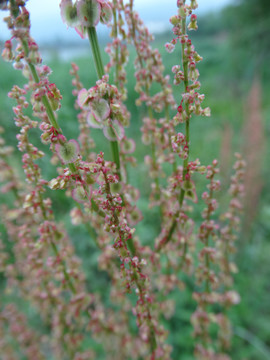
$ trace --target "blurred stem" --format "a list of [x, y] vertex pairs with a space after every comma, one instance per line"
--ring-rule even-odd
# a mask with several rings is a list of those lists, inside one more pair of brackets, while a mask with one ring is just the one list
[[[156, 146], [152, 135], [151, 147], [152, 153], [153, 166], [156, 171], [157, 168], [156, 149]], [[148, 115], [151, 120], [153, 120], [153, 111], [151, 107], [147, 105]], [[160, 195], [160, 188], [159, 179], [157, 175], [155, 178], [155, 182], [157, 190], [158, 190], [158, 194]], [[149, 96], [149, 90], [147, 86], [146, 89], [146, 95]]]
[[[190, 151], [189, 149], [190, 137], [190, 115], [188, 102], [186, 100], [185, 105], [185, 109], [187, 118], [186, 119], [185, 126], [185, 130], [186, 142], [188, 147], [187, 154], [187, 158], [184, 160], [183, 165], [183, 175], [182, 180], [185, 181], [185, 178], [188, 172], [189, 155]], [[185, 93], [189, 92], [188, 91], [188, 61], [185, 55], [185, 51], [186, 43], [182, 44], [182, 63], [184, 75], [184, 81]], [[182, 188], [181, 189], [179, 198], [180, 210], [183, 204], [185, 194], [185, 190]], [[185, 29], [184, 31], [184, 35], [186, 35], [186, 17], [185, 16], [182, 20], [182, 29]]]
[[240, 327], [236, 327], [235, 329], [234, 327], [234, 334], [239, 337], [241, 338], [250, 344], [260, 352], [265, 358], [269, 360], [270, 358], [270, 348], [257, 337], [257, 336], [245, 329]]
[[[209, 276], [210, 270], [210, 258], [208, 253], [206, 253], [205, 256], [205, 265], [207, 269], [208, 275], [208, 276], [205, 282], [205, 291], [206, 293], [210, 293], [211, 292]], [[211, 185], [213, 181], [214, 176], [212, 176], [211, 179], [210, 189], [209, 196], [210, 202], [213, 198], [213, 188]], [[211, 214], [211, 208], [209, 204], [208, 207], [206, 219], [207, 222], [210, 222]], [[210, 236], [209, 230], [206, 235], [205, 243], [205, 247], [208, 248], [209, 244], [209, 234]]]

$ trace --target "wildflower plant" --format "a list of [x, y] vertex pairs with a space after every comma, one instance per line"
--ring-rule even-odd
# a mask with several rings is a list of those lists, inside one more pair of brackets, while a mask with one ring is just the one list
[[[1, 354], [13, 356], [8, 340], [11, 336], [17, 341], [19, 352], [32, 359], [96, 359], [96, 343], [100, 343], [106, 359], [172, 359], [173, 349], [168, 338], [168, 325], [174, 313], [174, 302], [171, 293], [177, 289], [178, 297], [182, 296], [187, 276], [194, 284], [193, 298], [196, 303], [191, 320], [194, 330], [194, 356], [199, 359], [229, 359], [231, 327], [227, 313], [229, 307], [239, 302], [239, 296], [233, 289], [232, 273], [236, 270], [231, 255], [235, 250], [236, 231], [240, 221], [244, 161], [238, 155], [230, 189], [231, 200], [227, 211], [218, 219], [216, 194], [220, 189], [218, 162], [214, 159], [210, 165], [201, 164], [199, 158], [191, 159], [192, 124], [196, 116], [210, 116], [210, 109], [204, 105], [204, 95], [200, 91], [198, 64], [203, 59], [197, 52], [189, 36], [189, 31], [197, 30], [196, 1], [177, 0], [176, 14], [171, 17], [172, 39], [164, 45], [168, 53], [177, 55], [171, 74], [166, 75], [161, 54], [152, 45], [153, 37], [133, 7], [133, 1], [113, 0], [60, 0], [61, 19], [82, 37], [88, 37], [97, 77], [96, 83], [84, 85], [78, 74], [79, 67], [73, 63], [71, 71], [79, 135], [77, 139], [69, 139], [65, 134], [65, 126], [58, 121], [62, 97], [57, 85], [50, 81], [51, 68], [44, 64], [37, 44], [31, 36], [30, 15], [24, 0], [9, 0], [8, 5], [9, 13], [5, 19], [12, 36], [6, 41], [2, 56], [24, 75], [25, 85], [21, 88], [15, 84], [8, 95], [14, 102], [14, 120], [18, 130], [18, 150], [22, 153], [23, 179], [10, 160], [13, 149], [6, 145], [2, 137], [0, 150], [2, 191], [6, 193], [13, 192], [14, 203], [1, 209], [2, 218], [12, 245], [9, 252], [1, 242], [0, 268], [6, 279], [6, 291], [34, 306], [42, 324], [50, 329], [46, 337], [41, 328], [35, 332], [15, 304], [1, 305], [0, 320], [3, 326]], [[137, 202], [141, 194], [129, 181], [131, 174], [129, 164], [136, 166], [135, 149], [141, 142], [128, 137], [126, 129], [132, 118], [125, 102], [128, 97], [126, 68], [131, 45], [136, 50], [135, 73], [137, 99], [131, 99], [143, 112], [140, 124], [142, 139], [148, 150], [145, 161], [151, 180], [149, 203], [151, 209], [159, 208], [160, 234], [148, 244], [136, 235], [136, 225], [144, 218]], [[107, 272], [110, 285], [110, 303], [86, 281], [90, 274], [85, 273], [64, 225], [58, 222], [48, 188], [58, 193], [63, 189], [74, 205], [70, 213], [72, 225], [83, 225], [99, 253], [98, 270]], [[39, 160], [46, 154], [32, 143], [29, 135], [34, 128], [39, 129], [41, 142], [48, 146], [57, 175], [49, 180], [39, 165]], [[96, 30], [99, 22], [111, 29], [111, 41], [105, 49], [109, 56], [109, 62], [104, 66]], [[110, 154], [104, 151], [97, 151], [91, 128], [100, 130], [110, 147]], [[198, 202], [204, 203], [201, 222], [195, 222], [193, 214]], [[208, 181], [207, 190], [202, 194], [198, 194], [197, 183], [204, 175]], [[172, 83], [177, 87], [174, 95]], [[219, 330], [212, 332], [212, 325]], [[134, 318], [136, 323], [136, 329], [132, 324]], [[18, 328], [25, 334], [21, 337]]]

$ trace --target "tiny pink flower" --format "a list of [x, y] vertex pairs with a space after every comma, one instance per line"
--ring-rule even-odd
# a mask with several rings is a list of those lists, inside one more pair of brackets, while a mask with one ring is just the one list
[[5, 61], [12, 61], [14, 59], [14, 55], [12, 51], [12, 44], [10, 40], [8, 40], [5, 42], [5, 46], [2, 53], [2, 56]]
[[208, 106], [207, 108], [203, 109], [202, 114], [203, 116], [210, 117], [211, 115], [211, 110]]
[[175, 49], [175, 45], [170, 42], [167, 42], [165, 45], [165, 47], [168, 53], [172, 53]]

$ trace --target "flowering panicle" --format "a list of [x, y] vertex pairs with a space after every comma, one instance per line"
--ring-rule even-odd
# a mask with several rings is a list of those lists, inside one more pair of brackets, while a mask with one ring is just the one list
[[[135, 89], [140, 95], [136, 102], [140, 106], [143, 102], [150, 108], [159, 113], [167, 106], [174, 106], [175, 104], [171, 87], [169, 84], [169, 77], [164, 75], [164, 66], [158, 49], [152, 49], [151, 42], [153, 41], [153, 37], [133, 8], [133, 1], [131, 1], [123, 7], [126, 21], [128, 28], [128, 33], [127, 35], [130, 42], [133, 43], [136, 49], [137, 57], [135, 60], [135, 77], [137, 81]], [[151, 88], [155, 83], [159, 84], [162, 90], [153, 96], [150, 95]]]
[[[171, 225], [162, 226], [163, 230], [156, 243], [159, 250], [174, 238], [181, 237], [182, 230], [177, 219], [183, 214], [187, 219], [189, 217], [184, 208], [185, 207], [184, 200], [189, 199], [196, 203], [197, 199], [195, 185], [192, 179], [192, 174], [195, 172], [203, 173], [205, 168], [201, 166], [199, 160], [194, 161], [190, 161], [189, 157], [190, 149], [190, 121], [192, 114], [199, 115], [210, 115], [210, 109], [202, 109], [201, 104], [204, 98], [204, 94], [199, 94], [200, 84], [198, 80], [199, 73], [195, 66], [202, 59], [195, 50], [193, 45], [187, 34], [187, 17], [192, 16], [188, 29], [195, 29], [196, 16], [191, 13], [198, 6], [192, 1], [189, 6], [183, 1], [177, 1], [178, 11], [177, 15], [171, 17], [170, 21], [173, 26], [174, 39], [165, 45], [169, 53], [174, 52], [178, 43], [181, 47], [182, 59], [182, 64], [173, 66], [172, 71], [174, 75], [174, 84], [177, 85], [183, 84], [184, 88], [181, 101], [171, 122], [172, 126], [170, 133], [169, 143], [171, 148], [183, 161], [183, 167], [177, 167], [174, 164], [174, 175], [170, 178], [166, 193], [171, 191], [173, 183], [173, 191], [176, 192], [179, 205], [175, 204], [172, 211], [166, 214], [166, 218], [164, 217], [164, 222]], [[183, 253], [183, 259], [188, 255], [188, 241], [186, 237], [183, 241], [184, 248]], [[185, 132], [177, 132], [175, 127], [184, 122]], [[193, 223], [190, 218], [189, 222]], [[174, 195], [173, 199], [177, 198]], [[179, 231], [179, 236], [176, 235]]]
[[[16, 125], [22, 129], [17, 137], [19, 141], [18, 147], [23, 153], [23, 167], [27, 180], [30, 185], [30, 192], [24, 196], [22, 207], [28, 216], [18, 230], [18, 241], [15, 252], [19, 259], [27, 258], [27, 266], [22, 269], [18, 269], [25, 279], [21, 285], [24, 293], [27, 299], [33, 299], [35, 303], [43, 302], [42, 307], [44, 316], [54, 304], [54, 300], [50, 297], [53, 291], [59, 295], [67, 289], [70, 290], [71, 302], [66, 304], [63, 297], [62, 304], [63, 308], [69, 308], [70, 317], [74, 316], [77, 317], [76, 312], [86, 309], [92, 299], [84, 291], [84, 276], [79, 269], [80, 263], [74, 254], [74, 250], [60, 227], [55, 223], [51, 207], [51, 200], [44, 198], [45, 186], [47, 182], [42, 179], [40, 169], [35, 162], [45, 155], [29, 142], [29, 130], [38, 124], [23, 114], [23, 109], [20, 104], [21, 103], [26, 91], [15, 87], [9, 96], [17, 100], [18, 105], [14, 109]], [[47, 278], [51, 276], [62, 285], [47, 285]], [[83, 327], [83, 322], [77, 324], [74, 328], [74, 333], [70, 330], [70, 336], [76, 336], [76, 326]], [[57, 323], [57, 327], [62, 326], [64, 332], [67, 325], [60, 317], [61, 323]], [[76, 301], [77, 307], [73, 307], [73, 299], [80, 293], [80, 299]], [[46, 259], [44, 268], [39, 259]], [[27, 102], [23, 99], [26, 108]], [[37, 235], [36, 244], [34, 242]], [[45, 305], [47, 301], [47, 310]], [[59, 336], [62, 336], [60, 331]]]
[[112, 8], [113, 14], [113, 22], [107, 25], [111, 27], [111, 32], [110, 36], [112, 37], [113, 41], [107, 45], [105, 50], [109, 56], [110, 60], [105, 67], [105, 73], [109, 74], [110, 70], [114, 69], [114, 83], [122, 95], [122, 101], [126, 100], [127, 96], [127, 90], [125, 87], [126, 81], [126, 72], [125, 68], [128, 62], [129, 58], [129, 52], [126, 45], [125, 41], [127, 37], [124, 25], [123, 14], [122, 15], [123, 4], [121, 0], [113, 0], [113, 4]]
[[242, 213], [243, 209], [244, 186], [246, 162], [242, 158], [240, 154], [236, 153], [236, 161], [234, 165], [235, 174], [231, 178], [231, 184], [229, 190], [229, 194], [231, 198], [228, 209], [228, 211], [221, 215], [221, 220], [225, 223], [220, 230], [220, 241], [218, 241], [217, 245], [220, 252], [220, 266], [221, 270], [220, 277], [222, 282], [227, 287], [231, 287], [233, 283], [232, 274], [237, 272], [237, 268], [230, 258], [236, 251], [236, 245], [237, 235], [240, 231], [241, 220], [239, 215]]
[[[232, 333], [230, 321], [226, 313], [230, 307], [239, 303], [240, 299], [239, 295], [231, 288], [232, 284], [231, 273], [236, 271], [235, 265], [231, 262], [229, 254], [235, 252], [234, 243], [236, 237], [235, 232], [238, 228], [239, 222], [238, 212], [243, 208], [240, 200], [243, 195], [243, 170], [245, 165], [238, 154], [238, 159], [234, 167], [236, 173], [232, 178], [232, 182], [229, 192], [233, 198], [230, 202], [229, 209], [221, 218], [222, 222], [230, 221], [222, 227], [214, 221], [213, 216], [218, 206], [216, 199], [214, 197], [214, 192], [220, 190], [220, 182], [215, 179], [215, 175], [219, 172], [216, 159], [211, 165], [207, 167], [207, 177], [210, 181], [208, 188], [208, 192], [204, 192], [202, 196], [206, 206], [202, 214], [204, 220], [199, 229], [198, 238], [203, 242], [204, 246], [198, 254], [199, 264], [196, 272], [197, 284], [203, 287], [201, 291], [196, 292], [192, 295], [199, 305], [192, 316], [191, 321], [194, 327], [194, 335], [196, 339], [195, 356], [199, 359], [231, 359], [226, 353], [230, 346], [230, 340]], [[211, 330], [213, 325], [218, 328], [217, 339], [214, 339]], [[222, 311], [216, 312], [214, 305], [218, 304], [222, 307]]]
[[[136, 84], [135, 89], [140, 95], [135, 104], [139, 106], [146, 104], [148, 116], [143, 119], [142, 136], [142, 141], [151, 147], [151, 156], [147, 156], [145, 160], [150, 169], [150, 175], [156, 181], [152, 186], [153, 189], [151, 198], [155, 199], [152, 204], [159, 204], [159, 200], [161, 195], [159, 178], [164, 176], [162, 164], [166, 162], [174, 163], [174, 157], [167, 151], [172, 129], [169, 119], [169, 106], [175, 107], [175, 103], [169, 83], [169, 77], [164, 75], [164, 66], [159, 51], [152, 48], [151, 44], [153, 37], [149, 32], [137, 13], [133, 10], [133, 0], [125, 5], [121, 2], [128, 30], [127, 36], [129, 41], [135, 46], [137, 56], [135, 60], [135, 71]], [[161, 91], [152, 95], [152, 88], [156, 83], [161, 87]], [[158, 119], [155, 113], [160, 113], [165, 110], [165, 118]]]
[[14, 304], [8, 304], [1, 310], [0, 315], [0, 327], [1, 341], [0, 346], [1, 354], [5, 356], [9, 356], [8, 359], [15, 359], [17, 356], [13, 346], [9, 342], [9, 337], [16, 339], [21, 350], [24, 356], [31, 359], [44, 360], [46, 359], [44, 352], [40, 350], [40, 343], [43, 343], [44, 346], [48, 345], [45, 338], [40, 335], [36, 330], [30, 328], [27, 322], [27, 320], [24, 314], [20, 313]]

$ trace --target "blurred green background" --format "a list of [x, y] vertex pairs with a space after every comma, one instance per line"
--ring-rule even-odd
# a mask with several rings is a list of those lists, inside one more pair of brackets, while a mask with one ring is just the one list
[[[199, 31], [190, 35], [195, 47], [204, 60], [199, 65], [201, 89], [206, 96], [205, 106], [210, 106], [213, 115], [209, 118], [193, 117], [191, 125], [191, 159], [199, 158], [202, 164], [208, 164], [216, 157], [220, 162], [223, 190], [219, 198], [221, 211], [226, 204], [225, 192], [228, 185], [235, 151], [242, 153], [247, 162], [246, 185], [246, 195], [242, 229], [239, 240], [239, 249], [236, 260], [239, 270], [235, 277], [235, 287], [243, 300], [230, 313], [234, 326], [234, 333], [231, 354], [233, 360], [244, 359], [251, 360], [270, 359], [270, 180], [269, 159], [270, 151], [268, 141], [270, 126], [270, 2], [266, 0], [244, 0], [225, 8], [219, 13], [206, 14], [198, 19]], [[62, 107], [59, 113], [59, 121], [67, 136], [74, 138], [78, 131], [71, 80], [69, 73], [71, 59], [80, 67], [79, 73], [86, 89], [97, 81], [89, 49], [76, 48], [71, 51], [65, 48], [41, 46], [41, 54], [45, 54], [45, 61], [52, 69], [51, 82], [55, 82], [63, 96]], [[146, 219], [137, 228], [137, 232], [141, 237], [143, 242], [150, 244], [157, 235], [156, 220], [157, 210], [147, 208], [150, 182], [143, 159], [148, 149], [140, 141], [140, 129], [145, 110], [134, 106], [137, 95], [134, 90], [135, 82], [133, 76], [135, 51], [130, 48], [130, 58], [127, 69], [128, 79], [128, 99], [126, 104], [132, 115], [130, 128], [127, 129], [127, 136], [133, 137], [137, 144], [135, 155], [138, 161], [137, 169], [130, 168], [129, 178], [132, 184], [141, 190], [141, 198], [138, 205]], [[52, 197], [58, 220], [64, 222], [78, 254], [83, 260], [88, 283], [92, 290], [102, 291], [106, 299], [107, 275], [97, 271], [98, 252], [88, 238], [83, 227], [71, 227], [69, 214], [72, 204], [63, 193], [48, 190], [48, 194]], [[178, 289], [172, 295], [176, 302], [176, 313], [166, 325], [170, 330], [169, 342], [174, 346], [173, 358], [184, 360], [192, 359], [193, 340], [191, 334], [190, 316], [196, 307], [191, 297], [193, 285], [187, 280], [187, 290], [180, 294]], [[14, 83], [23, 86], [24, 80], [19, 71], [12, 69], [11, 64], [0, 61], [0, 123], [5, 129], [5, 139], [8, 144], [16, 147], [15, 135], [17, 131], [13, 121], [12, 102], [6, 95]], [[171, 67], [179, 62], [178, 53], [166, 54], [164, 43], [171, 40], [171, 32], [156, 35], [153, 47], [160, 49], [166, 68], [166, 74], [171, 74]], [[31, 141], [48, 154], [40, 163], [48, 180], [56, 176], [55, 168], [48, 165], [49, 154], [47, 148], [39, 142], [39, 130], [33, 130]], [[109, 158], [109, 151], [99, 131], [92, 131], [99, 150], [103, 150]], [[23, 177], [20, 161], [22, 155], [16, 150], [11, 160]], [[34, 326], [37, 321], [37, 314], [15, 299], [26, 310]], [[3, 239], [7, 248], [11, 248], [6, 231], [0, 224]], [[0, 194], [0, 202], [12, 204], [13, 199], [7, 195]], [[177, 102], [181, 97], [182, 88], [174, 88]], [[197, 190], [199, 195], [203, 192], [205, 183], [201, 182]], [[195, 212], [195, 220], [200, 221], [200, 207]], [[1, 274], [1, 293], [3, 293], [5, 280]], [[100, 359], [106, 358], [100, 351]], [[108, 57], [103, 53], [104, 62]]]

